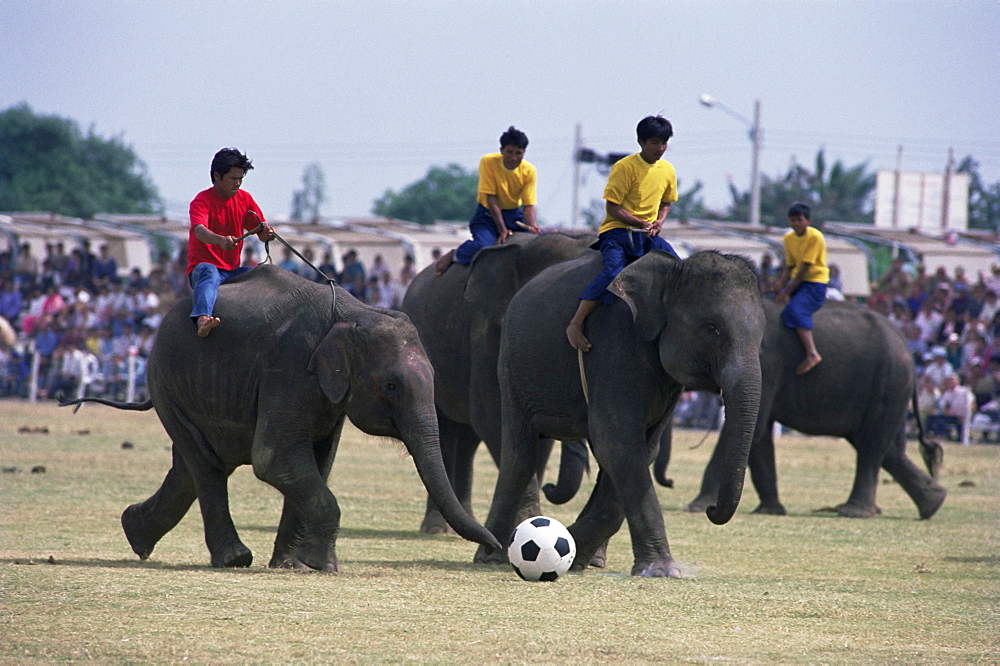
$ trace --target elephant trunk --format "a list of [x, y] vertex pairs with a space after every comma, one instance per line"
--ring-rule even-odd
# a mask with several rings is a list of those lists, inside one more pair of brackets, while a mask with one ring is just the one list
[[421, 416], [419, 420], [426, 425], [402, 432], [418, 433], [413, 439], [405, 439], [404, 443], [413, 458], [419, 475], [431, 498], [435, 503], [450, 526], [462, 537], [496, 550], [503, 549], [492, 533], [474, 519], [461, 505], [448, 479], [441, 452], [439, 434], [436, 415], [432, 411]]
[[724, 370], [720, 382], [726, 415], [719, 442], [722, 450], [721, 481], [716, 504], [705, 510], [709, 520], [718, 525], [728, 522], [734, 514], [741, 498], [750, 447], [758, 418], [761, 388], [759, 358], [754, 354], [751, 360], [737, 368]]

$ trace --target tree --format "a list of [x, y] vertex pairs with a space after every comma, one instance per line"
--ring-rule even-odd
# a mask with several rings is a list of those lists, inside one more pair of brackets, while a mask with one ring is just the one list
[[969, 173], [969, 228], [991, 230], [1000, 232], [1000, 181], [989, 185], [984, 185], [979, 170], [979, 163], [971, 156], [967, 156], [960, 163], [956, 170], [959, 173]]
[[[793, 164], [784, 175], [773, 179], [763, 174], [761, 180], [761, 219], [763, 224], [770, 226], [784, 226], [786, 222], [786, 210], [792, 202], [799, 201], [811, 205], [813, 219], [819, 221], [855, 222], [872, 224], [874, 215], [874, 197], [876, 185], [876, 175], [867, 171], [867, 162], [848, 168], [839, 159], [827, 168], [824, 150], [820, 149], [817, 153], [812, 171], [798, 164]], [[743, 220], [749, 219], [750, 192], [740, 192], [731, 182], [730, 193], [733, 201], [727, 212], [728, 219]]]
[[293, 193], [291, 209], [291, 219], [295, 221], [315, 221], [319, 219], [322, 205], [325, 199], [325, 180], [321, 167], [316, 163], [311, 163], [305, 167], [302, 179], [302, 189]]
[[140, 214], [162, 214], [163, 203], [143, 163], [121, 137], [106, 139], [96, 135], [92, 127], [84, 136], [75, 121], [55, 116], [37, 116], [25, 102], [0, 113], [0, 210], [21, 211], [43, 211], [88, 219], [99, 213]]
[[388, 189], [382, 197], [373, 202], [372, 212], [377, 215], [395, 218], [425, 224], [430, 224], [437, 220], [466, 220], [472, 215], [475, 206], [478, 184], [478, 172], [467, 170], [457, 164], [450, 164], [445, 167], [435, 166], [431, 167], [424, 178], [404, 187], [398, 194]]

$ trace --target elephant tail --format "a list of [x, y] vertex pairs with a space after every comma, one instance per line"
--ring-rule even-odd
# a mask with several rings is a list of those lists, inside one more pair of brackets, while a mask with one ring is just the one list
[[918, 404], [917, 390], [915, 386], [911, 398], [913, 411], [916, 424], [921, 456], [932, 478], [937, 478], [940, 467], [943, 461], [943, 448], [938, 442], [929, 440], [925, 437], [925, 433], [921, 419]]
[[584, 472], [590, 474], [589, 457], [586, 443], [581, 440], [563, 442], [559, 473], [557, 484], [548, 483], [541, 487], [548, 501], [554, 504], [564, 504], [574, 497], [580, 487]]
[[78, 399], [60, 402], [59, 406], [62, 407], [73, 405], [74, 407], [73, 412], [76, 413], [84, 402], [93, 402], [110, 406], [118, 409], [136, 411], [147, 411], [153, 407], [153, 403], [150, 398], [142, 402], [121, 402], [98, 398], [82, 398]]

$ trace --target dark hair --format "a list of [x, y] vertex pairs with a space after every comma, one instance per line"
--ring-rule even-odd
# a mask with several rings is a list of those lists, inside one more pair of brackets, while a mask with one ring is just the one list
[[671, 123], [666, 119], [661, 116], [647, 116], [639, 122], [636, 129], [638, 140], [644, 142], [652, 138], [656, 138], [668, 141], [673, 135], [673, 129]]
[[527, 148], [529, 141], [527, 135], [522, 131], [517, 129], [512, 125], [500, 136], [500, 145], [501, 149], [507, 146], [512, 146], [523, 149]]
[[[211, 165], [210, 176], [217, 174], [224, 176], [234, 167], [242, 169], [246, 172], [253, 169], [252, 161], [244, 154], [235, 148], [223, 148], [214, 155]], [[214, 184], [214, 176], [212, 180]]]
[[809, 221], [811, 218], [811, 209], [807, 204], [799, 202], [794, 202], [790, 207], [788, 213], [789, 218], [802, 216]]

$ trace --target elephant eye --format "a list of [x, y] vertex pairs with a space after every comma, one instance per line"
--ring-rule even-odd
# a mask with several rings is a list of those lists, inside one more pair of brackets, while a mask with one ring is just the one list
[[384, 388], [386, 392], [395, 392], [397, 388], [397, 384], [394, 382], [390, 381], [385, 383]]

